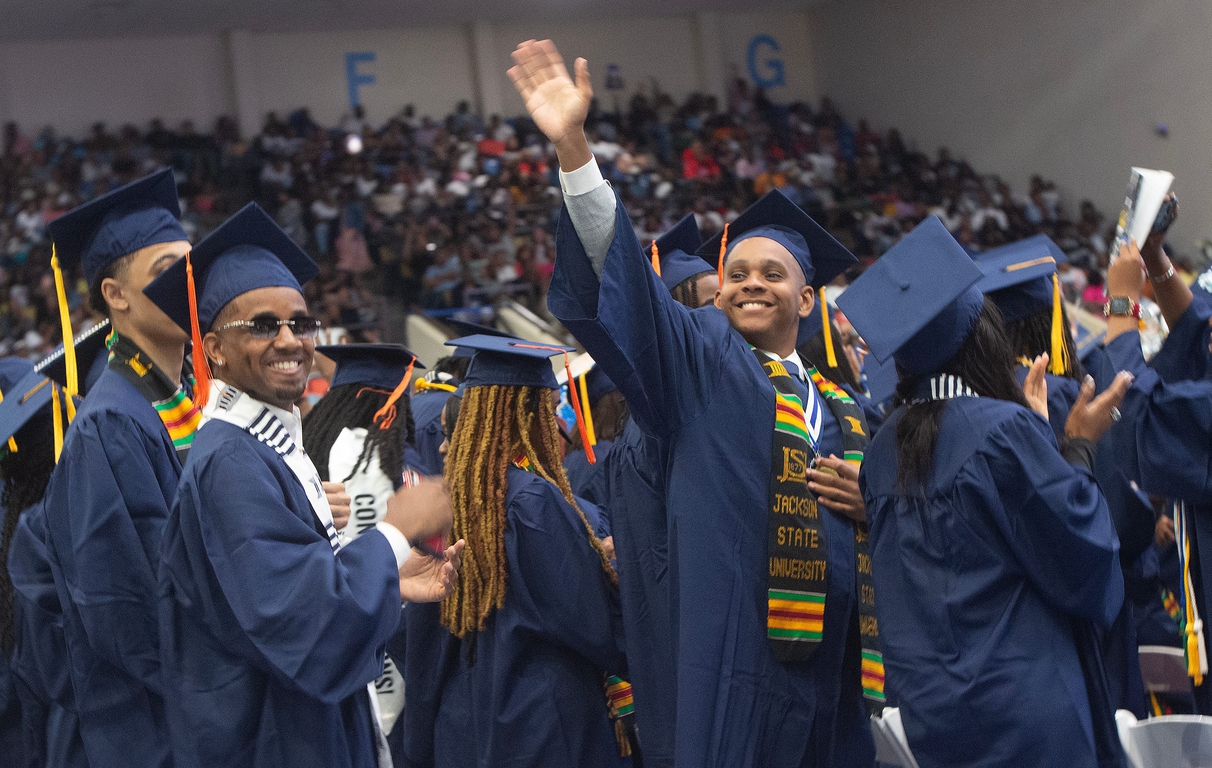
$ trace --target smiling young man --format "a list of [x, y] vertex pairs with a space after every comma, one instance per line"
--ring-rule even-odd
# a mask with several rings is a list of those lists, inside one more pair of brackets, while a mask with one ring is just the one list
[[873, 600], [858, 600], [872, 593], [855, 467], [867, 442], [860, 409], [802, 361], [795, 350], [799, 321], [815, 307], [815, 290], [855, 262], [854, 257], [780, 193], [762, 198], [701, 252], [723, 255], [722, 281], [713, 306], [691, 311], [673, 299], [639, 247], [622, 204], [601, 177], [582, 128], [592, 94], [586, 62], [578, 59], [574, 83], [551, 41], [528, 41], [517, 48], [510, 74], [534, 121], [556, 146], [565, 196], [549, 305], [625, 395], [639, 428], [666, 447], [662, 481], [671, 533], [667, 548], [674, 662], [674, 744], [666, 764], [681, 766], [871, 766], [875, 759], [860, 683], [882, 700], [882, 678], [860, 677], [861, 659], [872, 673], [879, 673]]
[[182, 328], [192, 329], [215, 376], [205, 397], [204, 415], [164, 531], [159, 576], [160, 640], [173, 759], [177, 766], [317, 766], [373, 768], [390, 765], [390, 753], [380, 730], [373, 681], [383, 672], [384, 646], [399, 624], [401, 601], [436, 601], [446, 596], [456, 579], [461, 542], [447, 549], [444, 560], [413, 554], [408, 543], [450, 531], [450, 503], [440, 483], [428, 482], [400, 490], [388, 500], [385, 519], [342, 547], [320, 476], [302, 445], [301, 418], [294, 404], [303, 394], [312, 364], [319, 321], [310, 316], [300, 286], [317, 275], [318, 268], [257, 204], [250, 204], [196, 246], [188, 260], [167, 271], [145, 291]]
[[190, 245], [181, 223], [173, 171], [165, 169], [76, 208], [48, 225], [58, 258], [67, 268], [81, 262], [93, 306], [111, 319], [110, 360], [72, 422], [45, 496], [48, 557], [63, 611], [63, 627], [84, 748], [91, 764], [156, 766], [170, 764], [156, 630], [156, 579], [161, 531], [200, 415], [181, 383], [186, 335], [143, 295], [142, 288], [186, 253]]

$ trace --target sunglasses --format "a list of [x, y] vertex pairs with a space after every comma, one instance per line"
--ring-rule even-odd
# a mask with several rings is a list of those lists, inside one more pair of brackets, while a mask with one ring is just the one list
[[277, 337], [282, 326], [288, 327], [294, 336], [301, 339], [313, 339], [320, 329], [322, 324], [318, 318], [306, 316], [282, 320], [271, 315], [261, 315], [250, 320], [232, 321], [213, 330], [219, 331], [235, 328], [246, 328], [253, 338], [264, 340], [273, 339]]

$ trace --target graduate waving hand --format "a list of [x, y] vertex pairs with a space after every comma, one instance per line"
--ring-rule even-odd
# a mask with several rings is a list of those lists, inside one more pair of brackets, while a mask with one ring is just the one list
[[586, 58], [577, 58], [574, 64], [576, 76], [575, 82], [569, 75], [563, 59], [551, 40], [529, 40], [520, 44], [512, 55], [516, 65], [508, 69], [508, 74], [524, 100], [527, 109], [537, 126], [555, 145], [563, 165], [570, 169], [581, 167], [592, 159], [584, 134], [583, 127], [593, 95]]

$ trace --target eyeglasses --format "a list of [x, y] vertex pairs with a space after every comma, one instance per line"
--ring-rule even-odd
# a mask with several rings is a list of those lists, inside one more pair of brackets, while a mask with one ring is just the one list
[[318, 318], [305, 316], [282, 320], [276, 317], [267, 315], [255, 317], [251, 320], [243, 320], [230, 322], [212, 330], [219, 331], [234, 328], [247, 328], [253, 338], [265, 340], [277, 338], [282, 326], [288, 327], [294, 336], [301, 339], [309, 339], [314, 337], [320, 329], [322, 324]]

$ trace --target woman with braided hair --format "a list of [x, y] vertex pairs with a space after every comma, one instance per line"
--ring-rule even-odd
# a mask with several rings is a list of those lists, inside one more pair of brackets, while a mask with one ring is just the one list
[[405, 710], [404, 764], [441, 766], [500, 765], [596, 768], [625, 765], [607, 707], [606, 682], [624, 670], [617, 577], [573, 494], [561, 464], [562, 452], [555, 411], [556, 382], [548, 358], [566, 350], [519, 340], [476, 335], [449, 343], [475, 350], [446, 454], [446, 473], [454, 514], [453, 536], [468, 540], [459, 586], [440, 606], [407, 605], [405, 620], [409, 640], [404, 672], [410, 705]]
[[[337, 363], [329, 390], [302, 423], [304, 445], [323, 481], [343, 483], [351, 502], [350, 520], [339, 533], [344, 544], [354, 539], [386, 517], [388, 499], [404, 482], [405, 471], [420, 464], [412, 444], [414, 425], [407, 392], [414, 367], [422, 367], [410, 350], [396, 344], [350, 344], [318, 347], [318, 351]], [[380, 724], [394, 755], [399, 752], [399, 731], [395, 726], [404, 705], [404, 689], [401, 671], [405, 643], [402, 628], [388, 641], [383, 673], [375, 682]]]

